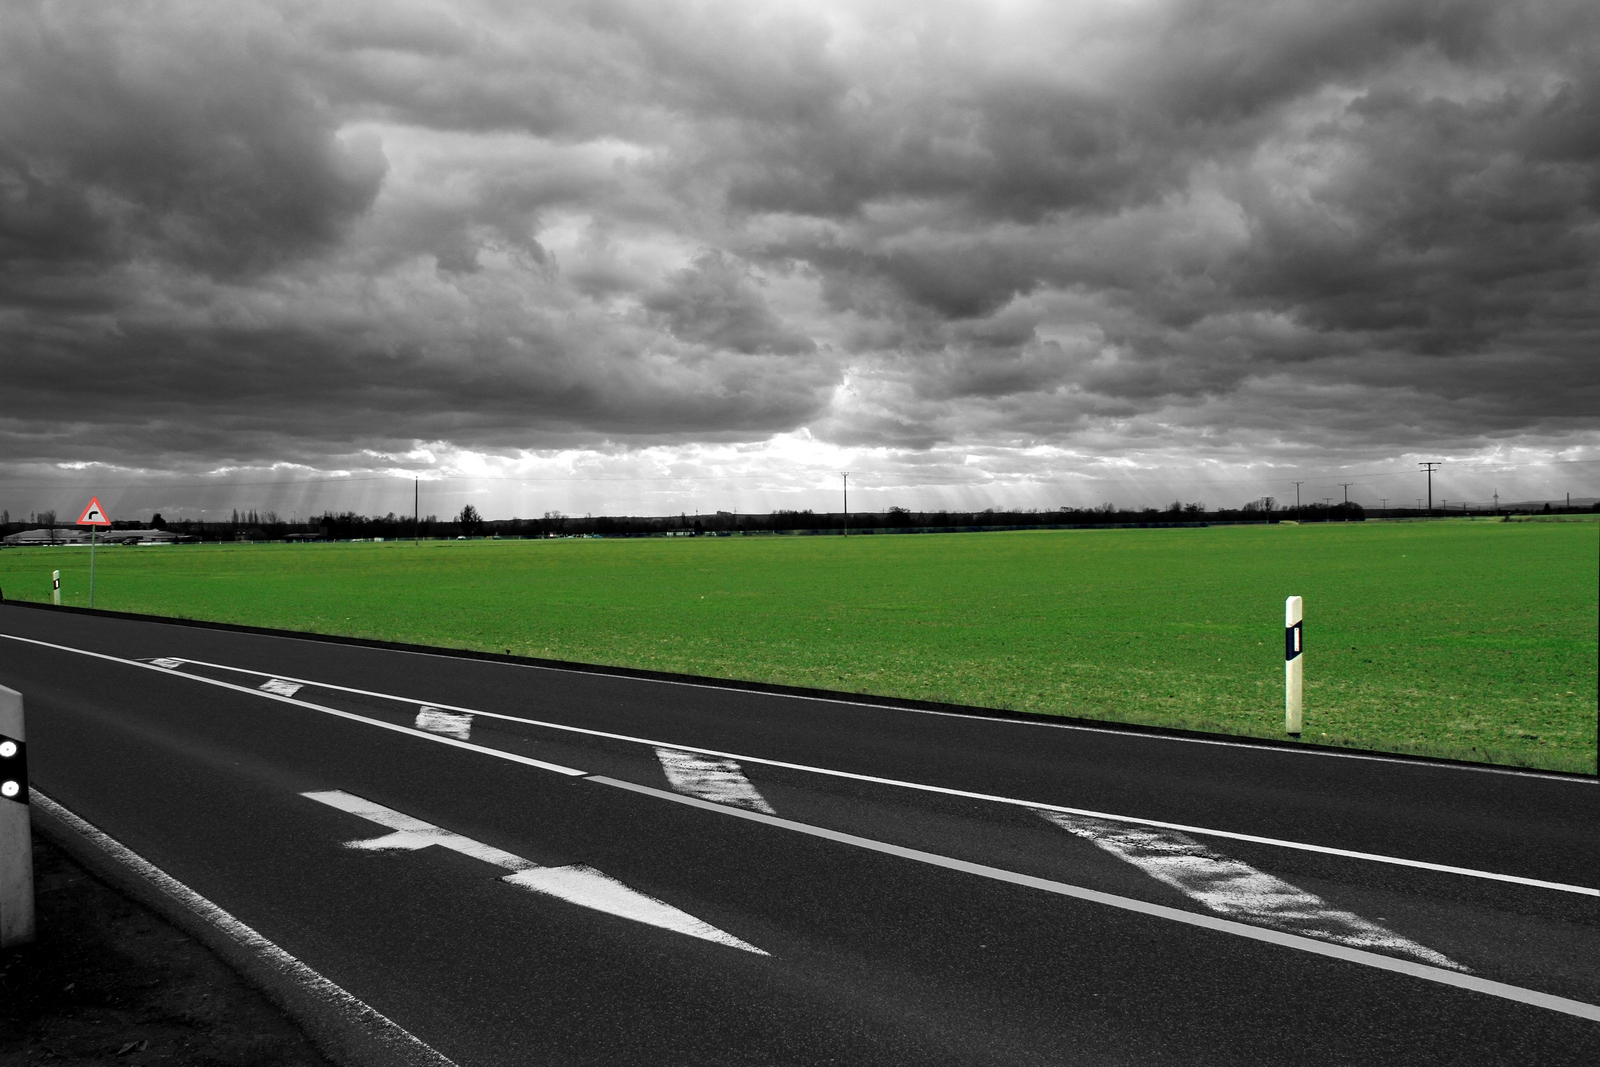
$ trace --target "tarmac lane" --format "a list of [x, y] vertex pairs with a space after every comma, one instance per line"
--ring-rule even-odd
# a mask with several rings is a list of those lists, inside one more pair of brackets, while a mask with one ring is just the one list
[[1600, 1036], [1600, 898], [1593, 889], [1595, 787], [1592, 782], [1081, 731], [251, 634], [0, 606], [0, 681], [26, 695], [33, 786], [211, 900], [458, 1063], [931, 1063], [1592, 1062]]

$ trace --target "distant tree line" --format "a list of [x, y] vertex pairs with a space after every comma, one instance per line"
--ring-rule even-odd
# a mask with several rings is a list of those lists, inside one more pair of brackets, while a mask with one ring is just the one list
[[[1064, 507], [1053, 510], [914, 511], [896, 506], [880, 512], [817, 512], [810, 510], [785, 510], [754, 514], [723, 511], [665, 516], [570, 516], [550, 510], [538, 518], [485, 519], [473, 505], [466, 505], [454, 518], [362, 515], [352, 511], [330, 511], [304, 519], [287, 519], [272, 510], [235, 510], [227, 520], [165, 519], [158, 512], [148, 521], [118, 520], [115, 529], [155, 527], [201, 541], [366, 540], [436, 539], [466, 537], [536, 538], [575, 536], [628, 537], [751, 534], [820, 534], [975, 530], [1115, 526], [1162, 526], [1195, 524], [1364, 521], [1371, 513], [1394, 519], [1426, 516], [1426, 508], [1365, 509], [1359, 504], [1316, 502], [1297, 507], [1266, 496], [1235, 508], [1208, 508], [1206, 503], [1174, 501], [1164, 507], [1121, 508], [1111, 502], [1088, 508]], [[0, 533], [67, 525], [52, 512], [41, 512], [13, 522], [8, 512], [0, 512]], [[1456, 505], [1435, 507], [1433, 514], [1491, 516], [1507, 512]], [[1568, 508], [1543, 505], [1543, 514], [1600, 511], [1600, 505]]]

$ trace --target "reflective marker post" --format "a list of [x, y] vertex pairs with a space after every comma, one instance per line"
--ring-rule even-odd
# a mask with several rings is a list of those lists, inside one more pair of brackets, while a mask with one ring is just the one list
[[1285, 612], [1285, 674], [1286, 696], [1286, 733], [1297, 738], [1302, 733], [1303, 653], [1303, 602], [1301, 596], [1291, 596], [1286, 599]]
[[60, 582], [60, 574], [59, 570], [53, 570], [52, 574], [53, 586], [53, 604], [59, 607], [61, 603]]
[[35, 936], [33, 877], [29, 799], [22, 695], [13, 690], [0, 686], [0, 949], [32, 942]]

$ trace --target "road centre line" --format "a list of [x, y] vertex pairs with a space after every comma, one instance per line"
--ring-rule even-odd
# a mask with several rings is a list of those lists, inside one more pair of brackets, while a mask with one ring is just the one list
[[1429, 965], [1279, 931], [1170, 907], [906, 847], [598, 775], [588, 775], [585, 780], [901, 858], [1145, 915], [1409, 976], [1600, 1022], [1600, 1006]]
[[[1600, 889], [1540, 879], [1202, 827], [930, 785], [665, 742], [429, 701], [423, 702], [389, 694], [195, 660], [183, 660], [194, 665], [284, 679], [331, 690], [416, 704], [579, 734], [656, 747], [662, 747], [820, 775], [1038, 810], [1045, 810], [1271, 846], [1596, 897], [1600, 897]], [[317, 704], [139, 661], [15, 635], [0, 634], [10, 640], [80, 654], [191, 680], [364, 723], [411, 736], [574, 777], [587, 777], [587, 772]]]
[[[1308, 852], [1521, 885], [1529, 887], [1600, 897], [1600, 889], [1572, 884], [1302, 842], [1033, 801], [783, 761], [644, 738], [431, 701], [424, 702], [396, 695], [203, 661], [182, 660], [193, 665], [246, 674], [263, 675], [336, 691], [412, 704], [595, 737], [658, 748], [663, 747], [720, 758], [845, 779], [1037, 810], [1044, 810]], [[239, 687], [241, 691], [266, 695], [253, 688]]]
[[490, 748], [420, 730], [274, 693], [121, 657], [14, 635], [0, 634], [6, 639], [78, 654], [161, 673], [165, 676], [197, 681], [244, 694], [288, 704], [434, 742], [491, 756], [569, 776], [584, 777], [587, 772], [497, 749]]

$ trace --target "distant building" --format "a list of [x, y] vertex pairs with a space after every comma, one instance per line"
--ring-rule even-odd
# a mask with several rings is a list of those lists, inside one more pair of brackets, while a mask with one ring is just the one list
[[[91, 540], [91, 533], [68, 527], [42, 528], [13, 533], [1, 539], [6, 546], [62, 545], [88, 544]], [[104, 544], [168, 544], [192, 539], [170, 531], [155, 529], [134, 529], [130, 530], [112, 530], [99, 533], [97, 540]]]
[[194, 539], [171, 531], [159, 529], [111, 530], [101, 534], [100, 539], [102, 543], [145, 544], [169, 544]]
[[88, 533], [80, 532], [71, 528], [40, 528], [16, 533], [3, 537], [3, 543], [7, 545], [27, 546], [32, 545], [56, 545], [88, 543], [90, 538]]

